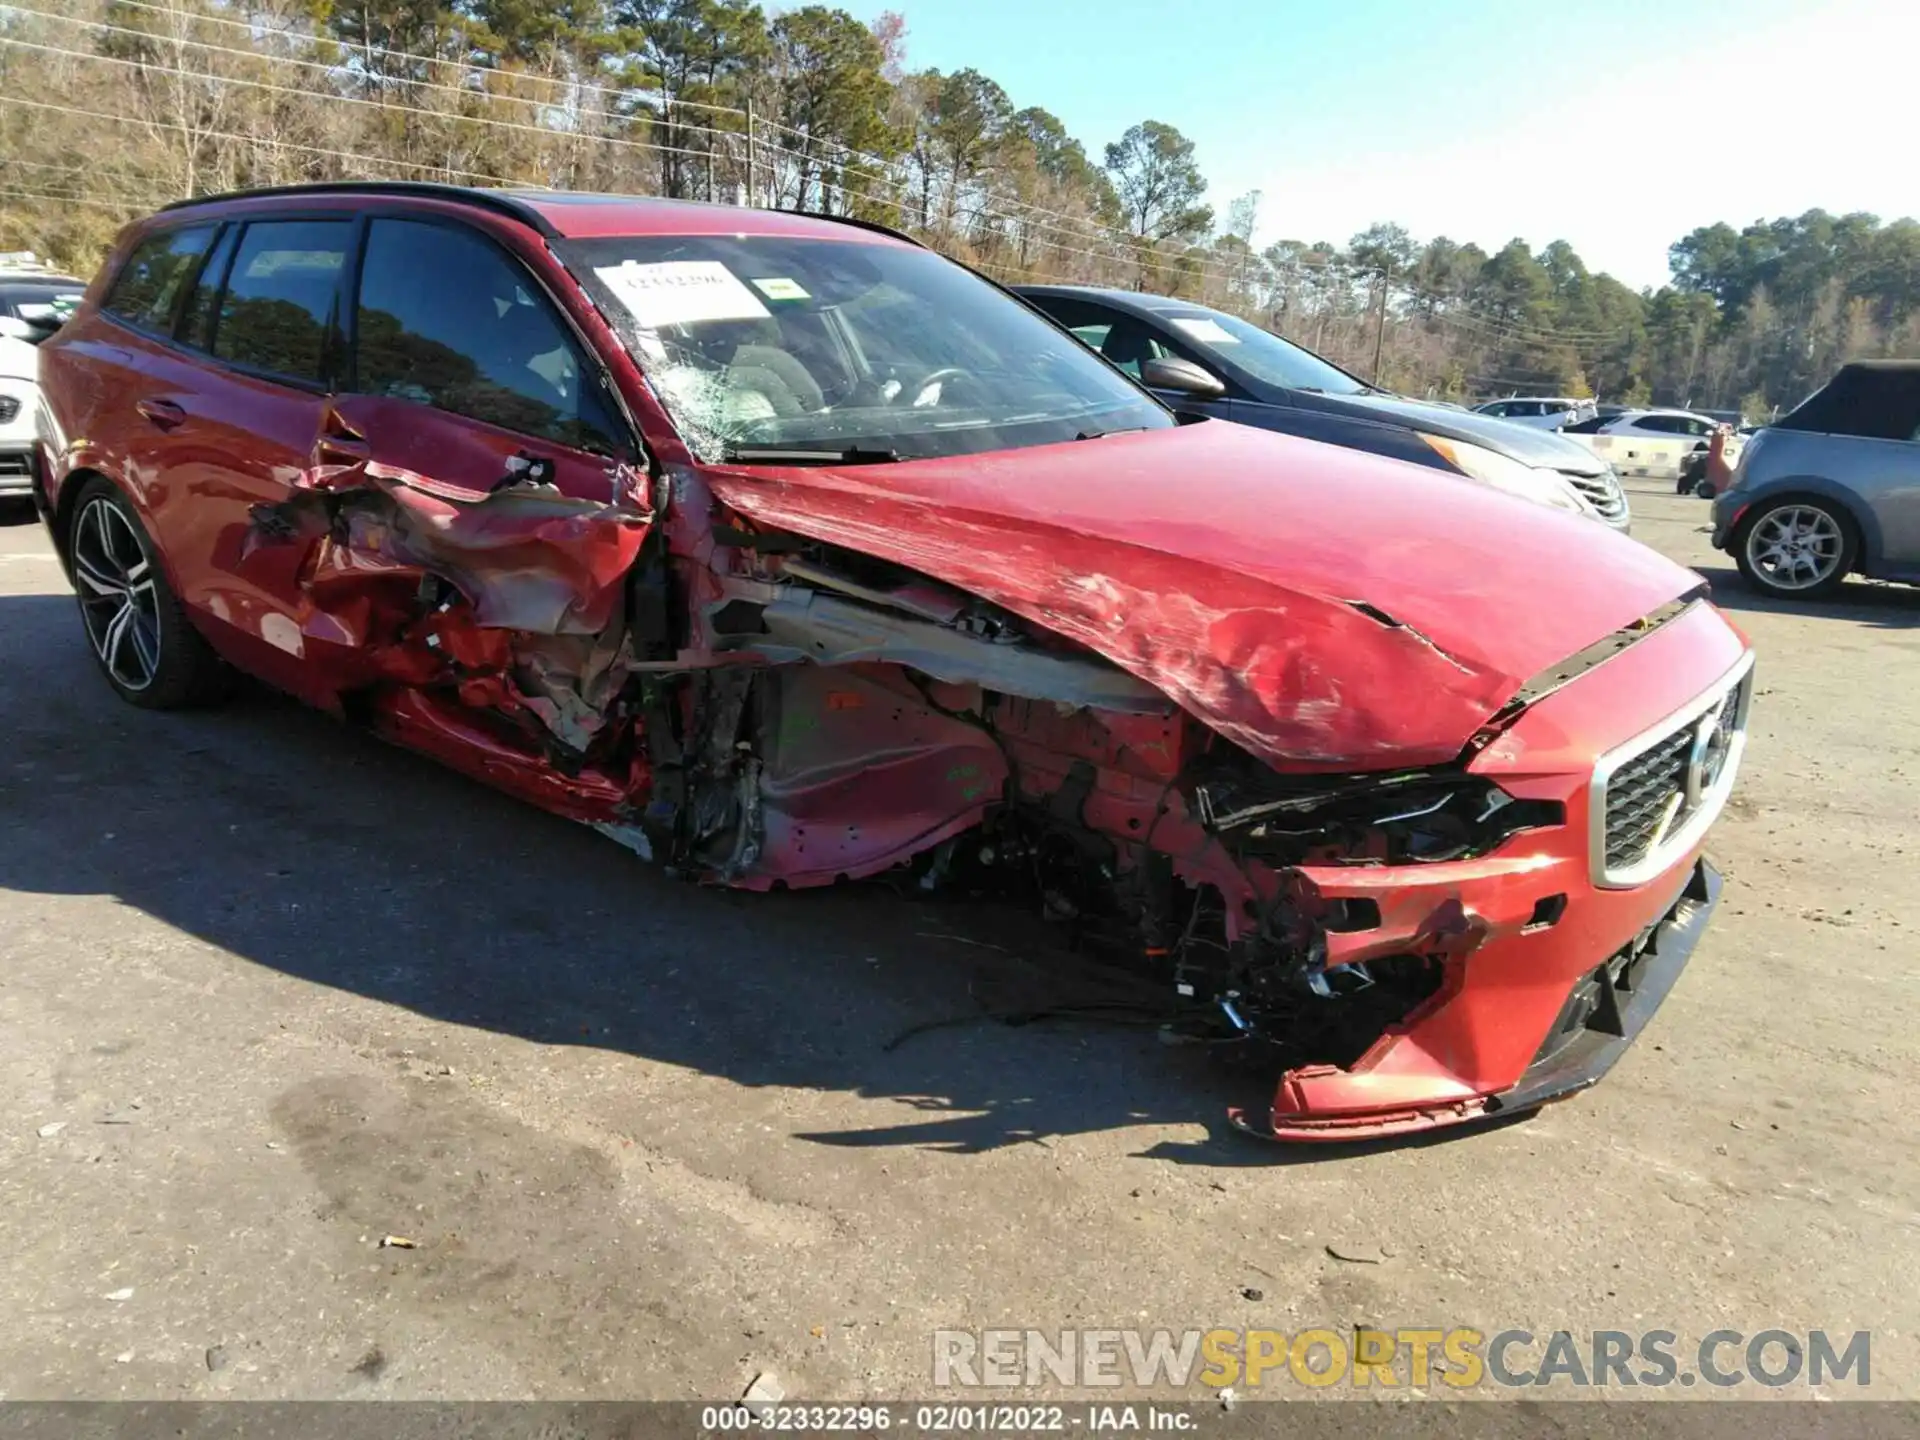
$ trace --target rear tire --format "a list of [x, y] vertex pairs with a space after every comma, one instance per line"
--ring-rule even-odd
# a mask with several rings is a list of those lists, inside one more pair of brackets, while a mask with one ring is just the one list
[[1837, 592], [1857, 564], [1860, 549], [1858, 527], [1843, 507], [1832, 501], [1814, 497], [1782, 497], [1755, 504], [1736, 530], [1732, 551], [1741, 574], [1756, 590], [1771, 597], [1796, 601], [1828, 597]]
[[167, 578], [157, 550], [134, 507], [111, 482], [96, 476], [84, 482], [73, 507], [67, 545], [84, 632], [95, 660], [111, 687], [128, 703], [151, 709], [172, 709], [216, 703], [230, 693], [233, 674], [190, 623]]

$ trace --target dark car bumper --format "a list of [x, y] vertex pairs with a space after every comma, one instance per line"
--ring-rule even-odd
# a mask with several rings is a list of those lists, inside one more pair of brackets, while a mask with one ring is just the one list
[[1751, 498], [1750, 493], [1742, 492], [1738, 494], [1724, 491], [1714, 497], [1712, 504], [1713, 528], [1711, 542], [1716, 550], [1728, 551], [1732, 544], [1733, 533]]
[[1574, 988], [1560, 1019], [1518, 1084], [1487, 1101], [1487, 1114], [1513, 1114], [1578, 1092], [1598, 1082], [1629, 1048], [1668, 995], [1697, 946], [1722, 893], [1722, 878], [1705, 858], [1699, 859], [1679, 900], [1647, 934], [1612, 957]]

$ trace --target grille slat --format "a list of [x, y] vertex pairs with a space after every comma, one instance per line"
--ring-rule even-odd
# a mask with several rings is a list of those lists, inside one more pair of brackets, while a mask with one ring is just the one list
[[1612, 475], [1604, 472], [1597, 475], [1584, 475], [1562, 471], [1562, 475], [1605, 519], [1616, 520], [1627, 511], [1627, 502], [1624, 492]]
[[[1695, 813], [1687, 801], [1688, 773], [1700, 720], [1699, 711], [1615, 767], [1606, 777], [1604, 804], [1604, 864], [1608, 873], [1629, 871], [1647, 861], [1665, 837], [1681, 828]], [[1742, 724], [1749, 676], [1727, 693], [1717, 712], [1715, 743], [1723, 755]], [[1731, 783], [1731, 775], [1707, 775], [1693, 806], [1702, 810], [1718, 803], [1724, 783]]]
[[1626, 869], [1644, 860], [1652, 848], [1674, 798], [1684, 794], [1687, 758], [1693, 739], [1690, 724], [1665, 737], [1621, 767], [1609, 779], [1607, 796], [1606, 859], [1609, 869]]

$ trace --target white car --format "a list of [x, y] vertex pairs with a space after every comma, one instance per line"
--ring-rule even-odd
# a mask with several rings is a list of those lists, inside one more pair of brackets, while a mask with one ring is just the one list
[[1589, 446], [1622, 476], [1668, 480], [1676, 480], [1687, 457], [1708, 445], [1721, 423], [1708, 416], [1682, 410], [1632, 410], [1570, 425], [1562, 433]]
[[47, 269], [28, 255], [0, 255], [0, 501], [28, 497], [31, 493], [39, 407], [37, 344], [57, 329], [77, 305], [86, 288], [84, 281]]
[[1478, 412], [1537, 429], [1558, 430], [1569, 424], [1584, 420], [1593, 415], [1593, 402], [1567, 397], [1527, 397], [1490, 401], [1475, 407]]

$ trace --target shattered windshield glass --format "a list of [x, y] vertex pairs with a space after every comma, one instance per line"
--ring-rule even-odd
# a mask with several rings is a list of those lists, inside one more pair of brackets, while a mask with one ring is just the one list
[[981, 279], [927, 251], [901, 245], [769, 236], [672, 236], [563, 241], [554, 248], [614, 323], [691, 450], [703, 460], [784, 463], [910, 459], [1007, 449], [1175, 424], [1169, 413], [1065, 334]]

